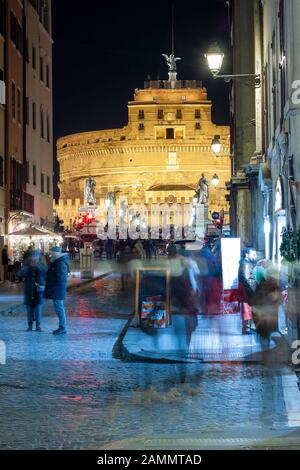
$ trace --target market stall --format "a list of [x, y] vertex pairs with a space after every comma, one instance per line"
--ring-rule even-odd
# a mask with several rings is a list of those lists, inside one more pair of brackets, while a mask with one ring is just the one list
[[26, 228], [10, 233], [8, 236], [9, 244], [9, 251], [12, 252], [13, 261], [21, 261], [25, 252], [29, 248], [40, 250], [44, 253], [47, 253], [52, 246], [61, 245], [63, 241], [62, 236], [49, 230], [39, 227], [32, 225]]

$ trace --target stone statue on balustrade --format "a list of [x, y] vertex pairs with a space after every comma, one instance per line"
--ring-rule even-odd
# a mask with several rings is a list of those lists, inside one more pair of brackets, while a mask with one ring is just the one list
[[86, 204], [89, 205], [96, 205], [95, 192], [96, 183], [94, 179], [90, 176], [89, 176], [86, 181], [85, 183], [84, 194], [84, 199]]
[[205, 177], [203, 173], [198, 183], [198, 187], [196, 192], [198, 199], [198, 203], [203, 204], [208, 204], [209, 194], [209, 183], [207, 179]]

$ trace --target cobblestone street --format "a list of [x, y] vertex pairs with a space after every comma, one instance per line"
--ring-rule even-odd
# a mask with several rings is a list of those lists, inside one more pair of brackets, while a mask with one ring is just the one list
[[51, 333], [58, 323], [50, 303], [45, 306], [42, 333], [26, 333], [25, 315], [1, 316], [1, 340], [5, 341], [7, 348], [7, 364], [0, 367], [0, 420], [1, 424], [0, 449], [97, 449], [135, 438], [148, 438], [180, 436], [231, 435], [239, 438], [246, 432], [254, 436], [264, 433], [288, 432], [288, 411], [285, 405], [282, 376], [292, 373], [287, 367], [280, 366], [245, 364], [227, 365], [221, 364], [163, 364], [123, 362], [113, 357], [112, 350], [133, 309], [127, 293], [121, 293], [119, 277], [110, 276], [75, 291], [68, 296], [67, 305], [68, 321], [68, 335], [54, 338]]

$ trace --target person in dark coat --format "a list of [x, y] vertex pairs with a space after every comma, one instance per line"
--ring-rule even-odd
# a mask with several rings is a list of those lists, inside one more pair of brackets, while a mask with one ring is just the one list
[[170, 240], [169, 244], [168, 245], [166, 250], [167, 252], [168, 258], [171, 259], [175, 258], [177, 255], [177, 249], [175, 244], [173, 240]]
[[129, 285], [130, 275], [129, 264], [131, 260], [132, 255], [132, 251], [130, 245], [125, 241], [120, 241], [119, 252], [119, 259], [121, 278], [122, 289], [126, 289]]
[[24, 304], [26, 305], [27, 309], [28, 326], [27, 331], [32, 331], [34, 320], [36, 323], [36, 331], [41, 332], [42, 307], [43, 303], [43, 295], [45, 287], [45, 280], [47, 268], [45, 264], [41, 262], [40, 253], [37, 251], [32, 251], [28, 256], [26, 265], [19, 271], [18, 275], [19, 279], [24, 279]]
[[105, 242], [105, 246], [106, 258], [110, 260], [113, 256], [114, 246], [113, 240], [108, 237], [107, 238]]
[[8, 251], [8, 247], [9, 246], [5, 245], [1, 252], [1, 259], [3, 267], [3, 274], [4, 280], [8, 280], [8, 270], [9, 260]]
[[147, 260], [151, 260], [152, 259], [153, 249], [154, 249], [152, 240], [150, 239], [146, 239], [144, 243], [144, 249], [146, 254], [146, 258]]
[[67, 289], [67, 279], [69, 268], [68, 254], [62, 252], [61, 248], [57, 246], [54, 247], [49, 250], [50, 260], [50, 264], [46, 278], [46, 286], [44, 296], [47, 299], [52, 299], [55, 311], [59, 319], [59, 328], [52, 333], [56, 335], [67, 333], [66, 324], [66, 318], [64, 306], [64, 301], [66, 297]]
[[24, 252], [22, 260], [22, 264], [23, 266], [27, 264], [28, 260], [31, 255], [31, 254], [34, 250], [34, 246], [30, 245], [29, 245], [25, 252]]

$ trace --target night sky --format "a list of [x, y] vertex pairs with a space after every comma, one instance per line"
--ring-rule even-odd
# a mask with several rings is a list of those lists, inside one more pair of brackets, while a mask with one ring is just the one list
[[[132, 99], [134, 89], [143, 87], [143, 80], [149, 73], [152, 79], [168, 79], [168, 67], [160, 53], [171, 54], [171, 17], [172, 5], [175, 5], [175, 54], [183, 59], [177, 63], [178, 79], [198, 79], [203, 81], [213, 102], [213, 120], [218, 124], [229, 124], [229, 107], [228, 86], [221, 80], [212, 80], [203, 55], [211, 41], [217, 41], [229, 58], [229, 33], [228, 10], [225, 0], [157, 1], [126, 1], [120, 2], [97, 0], [88, 0], [77, 2], [70, 0], [53, 0], [53, 40], [54, 108], [54, 139], [75, 132], [122, 127], [127, 124], [127, 102]], [[224, 60], [224, 71], [229, 72], [230, 64]]]

